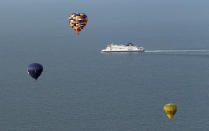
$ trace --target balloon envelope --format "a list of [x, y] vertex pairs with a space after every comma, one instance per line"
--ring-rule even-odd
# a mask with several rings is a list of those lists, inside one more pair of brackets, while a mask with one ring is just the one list
[[170, 104], [166, 104], [163, 109], [164, 109], [165, 114], [166, 114], [169, 119], [172, 119], [175, 114], [177, 111], [177, 106], [175, 104], [169, 103]]
[[77, 34], [86, 26], [88, 19], [88, 18], [85, 13], [74, 13], [70, 15], [68, 19], [69, 20], [69, 24], [77, 33]]
[[41, 64], [37, 63], [33, 63], [29, 65], [27, 69], [28, 74], [33, 78], [36, 80], [38, 79], [41, 74], [43, 70], [43, 66]]

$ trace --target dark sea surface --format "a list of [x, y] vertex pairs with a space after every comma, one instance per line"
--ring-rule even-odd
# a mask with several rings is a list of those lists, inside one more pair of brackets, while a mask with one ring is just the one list
[[[0, 131], [169, 131], [208, 131], [209, 127], [209, 51], [201, 51], [209, 49], [209, 0], [204, 0], [137, 0], [108, 0], [104, 1], [96, 0], [80, 0], [76, 1], [66, 0], [35, 0], [1, 0], [0, 5], [0, 100]], [[105, 48], [108, 43], [126, 43], [130, 41], [142, 46], [148, 51], [144, 53], [100, 53], [101, 49]], [[67, 22], [68, 15], [76, 11], [85, 12], [89, 18], [87, 25], [78, 37]], [[38, 81], [34, 81], [26, 72], [27, 66], [35, 62], [41, 63], [44, 67], [44, 71]], [[163, 111], [163, 106], [168, 103], [175, 103], [179, 108], [173, 119], [169, 120]], [[187, 51], [189, 50], [200, 50], [198, 51]]]

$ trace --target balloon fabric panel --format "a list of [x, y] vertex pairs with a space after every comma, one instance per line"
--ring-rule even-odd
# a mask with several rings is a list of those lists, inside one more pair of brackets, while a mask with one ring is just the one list
[[88, 20], [88, 17], [84, 14], [86, 13], [74, 13], [70, 16], [69, 17], [69, 24], [77, 33], [81, 31], [86, 25]]

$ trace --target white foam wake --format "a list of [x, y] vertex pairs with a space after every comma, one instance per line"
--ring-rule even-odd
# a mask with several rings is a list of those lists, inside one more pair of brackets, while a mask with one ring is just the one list
[[149, 53], [209, 53], [209, 50], [147, 50], [144, 52]]

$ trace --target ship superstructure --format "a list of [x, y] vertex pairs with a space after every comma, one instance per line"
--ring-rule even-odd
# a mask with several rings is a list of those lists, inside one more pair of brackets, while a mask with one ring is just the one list
[[101, 50], [103, 52], [144, 52], [145, 49], [143, 47], [139, 47], [135, 46], [131, 43], [126, 44], [128, 45], [121, 45], [123, 44], [118, 45], [114, 44], [107, 45], [107, 47], [106, 48]]

